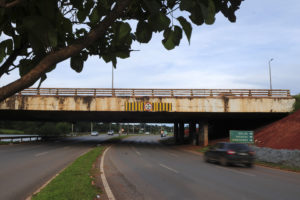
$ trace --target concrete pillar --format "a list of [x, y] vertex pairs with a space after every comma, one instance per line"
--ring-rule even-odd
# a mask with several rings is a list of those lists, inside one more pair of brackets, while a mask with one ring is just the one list
[[178, 122], [174, 123], [174, 134], [175, 142], [178, 143], [179, 143], [179, 136], [178, 127], [178, 123], [176, 123]]
[[184, 142], [184, 124], [185, 123], [181, 122], [179, 124], [179, 140], [180, 144], [183, 144]]
[[203, 141], [204, 139], [203, 144], [204, 146], [208, 146], [208, 124], [209, 123], [205, 122], [203, 128]]
[[193, 143], [195, 137], [196, 129], [196, 123], [192, 122], [190, 123], [189, 124], [189, 142], [192, 143]]

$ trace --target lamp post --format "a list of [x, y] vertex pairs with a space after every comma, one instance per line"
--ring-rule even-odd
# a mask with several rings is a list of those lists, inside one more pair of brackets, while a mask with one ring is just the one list
[[112, 90], [114, 87], [114, 67], [112, 65]]
[[272, 85], [271, 72], [271, 61], [275, 60], [272, 58], [269, 60], [269, 70], [270, 84], [270, 90], [272, 90]]

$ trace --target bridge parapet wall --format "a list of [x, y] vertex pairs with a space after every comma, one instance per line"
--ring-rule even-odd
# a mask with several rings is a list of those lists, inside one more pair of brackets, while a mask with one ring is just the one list
[[[113, 96], [68, 96], [58, 95], [54, 96], [44, 95], [16, 95], [9, 98], [0, 103], [0, 110], [22, 110], [45, 111], [88, 111], [133, 112], [131, 111], [144, 112], [213, 112], [249, 112], [264, 113], [273, 112], [284, 113], [291, 112], [293, 109], [294, 99], [290, 97], [257, 97], [219, 96], [212, 97], [210, 96], [205, 97], [201, 96], [197, 97], [171, 97], [173, 96], [157, 97], [147, 96], [141, 97], [133, 96], [129, 97]], [[147, 110], [145, 107], [146, 103], [148, 105]], [[131, 109], [127, 107], [131, 105]]]

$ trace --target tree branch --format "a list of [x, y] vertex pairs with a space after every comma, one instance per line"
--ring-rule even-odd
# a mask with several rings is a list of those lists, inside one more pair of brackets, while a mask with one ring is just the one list
[[73, 44], [69, 46], [54, 52], [50, 53], [41, 60], [39, 64], [28, 73], [19, 79], [1, 88], [0, 89], [0, 102], [8, 97], [13, 95], [18, 92], [33, 85], [50, 67], [70, 57], [79, 53], [83, 49], [94, 43], [95, 41], [104, 36], [106, 31], [112, 24], [116, 19], [122, 15], [124, 11], [131, 1], [129, 0], [119, 0], [111, 12], [93, 29], [92, 29], [84, 39], [80, 40]]
[[14, 50], [12, 53], [3, 64], [4, 65], [0, 66], [0, 78], [4, 75], [2, 74], [9, 72], [9, 68], [13, 63], [19, 54], [23, 49], [23, 47], [21, 47], [19, 48]]
[[5, 0], [0, 0], [0, 9], [1, 7], [4, 8], [10, 8], [15, 6], [19, 4], [25, 0], [16, 0], [9, 3], [5, 3]]

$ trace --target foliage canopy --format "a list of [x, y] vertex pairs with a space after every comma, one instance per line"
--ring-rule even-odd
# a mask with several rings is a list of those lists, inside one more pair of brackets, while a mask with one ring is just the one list
[[[0, 0], [0, 64], [0, 76], [15, 69], [19, 71], [21, 78], [0, 89], [0, 101], [17, 92], [32, 85], [38, 80], [42, 81], [46, 79], [46, 74], [54, 69], [57, 63], [69, 58], [71, 59], [70, 66], [77, 72], [81, 72], [88, 56], [95, 55], [107, 62], [111, 62], [116, 68], [117, 58], [127, 59], [130, 55], [132, 42], [148, 43], [154, 33], [163, 32], [162, 45], [168, 50], [173, 49], [180, 44], [184, 32], [189, 42], [192, 34], [192, 25], [214, 24], [216, 13], [221, 12], [231, 23], [236, 21], [235, 11], [239, 8], [242, 0], [49, 0], [45, 1], [37, 0]], [[137, 26], [132, 25], [134, 20]]]

